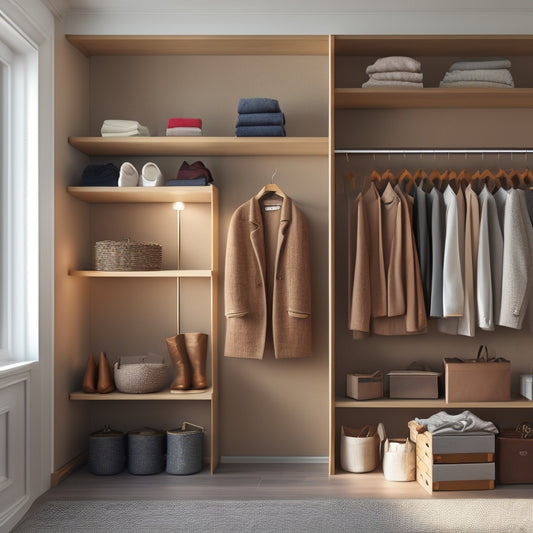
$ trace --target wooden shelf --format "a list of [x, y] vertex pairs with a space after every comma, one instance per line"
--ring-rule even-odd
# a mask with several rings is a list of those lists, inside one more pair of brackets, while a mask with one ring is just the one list
[[420, 108], [533, 108], [533, 88], [486, 89], [456, 88], [433, 88], [411, 89], [381, 88], [336, 88], [335, 93], [335, 109], [357, 108], [363, 109]]
[[464, 57], [493, 56], [500, 57], [533, 55], [533, 35], [373, 35], [351, 36], [335, 36], [335, 55], [379, 56], [383, 57], [392, 55], [399, 56], [455, 56]]
[[68, 193], [77, 198], [89, 203], [172, 203], [180, 201], [186, 203], [210, 203], [216, 190], [215, 186], [177, 186], [155, 187], [74, 187], [67, 187]]
[[86, 56], [99, 55], [328, 55], [328, 35], [270, 36], [220, 36], [148, 35], [66, 35], [67, 40]]
[[69, 144], [87, 155], [118, 156], [132, 155], [137, 156], [243, 156], [278, 155], [327, 155], [329, 143], [328, 137], [180, 137], [165, 137], [69, 137]]
[[108, 278], [209, 278], [213, 275], [211, 270], [171, 270], [149, 271], [106, 271], [84, 270], [69, 270], [69, 275], [75, 277]]
[[86, 393], [82, 391], [78, 391], [74, 392], [69, 395], [70, 400], [91, 401], [116, 401], [120, 400], [133, 401], [137, 401], [141, 400], [146, 401], [164, 400], [183, 401], [208, 401], [212, 400], [214, 390], [210, 387], [204, 391], [188, 391], [180, 393], [172, 393], [168, 391], [164, 391], [155, 393], [143, 394], [132, 394], [117, 392], [113, 392], [106, 394], [90, 393]]
[[445, 398], [435, 399], [398, 399], [382, 398], [374, 400], [362, 400], [360, 401], [344, 397], [335, 397], [335, 408], [354, 408], [358, 409], [373, 408], [391, 409], [412, 408], [432, 408], [436, 409], [455, 408], [462, 409], [471, 408], [510, 409], [533, 409], [533, 403], [525, 398], [517, 397], [508, 402], [474, 402], [446, 403]]

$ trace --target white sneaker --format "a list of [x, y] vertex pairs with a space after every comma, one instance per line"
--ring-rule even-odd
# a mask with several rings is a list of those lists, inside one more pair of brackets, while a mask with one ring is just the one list
[[128, 162], [124, 162], [121, 166], [118, 181], [118, 187], [133, 187], [138, 186], [139, 182], [139, 175], [137, 170], [132, 164]]
[[152, 162], [147, 162], [143, 167], [141, 173], [141, 178], [140, 185], [145, 186], [164, 186], [164, 178], [159, 168], [156, 164]]

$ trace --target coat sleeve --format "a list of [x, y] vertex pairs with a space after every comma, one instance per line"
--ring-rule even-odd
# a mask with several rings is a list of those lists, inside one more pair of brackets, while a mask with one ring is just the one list
[[240, 214], [238, 209], [231, 218], [228, 230], [225, 264], [225, 315], [227, 318], [244, 316], [249, 312], [246, 294], [246, 285], [242, 279], [243, 270], [246, 266], [245, 255], [243, 251], [242, 241], [239, 234], [241, 225]]

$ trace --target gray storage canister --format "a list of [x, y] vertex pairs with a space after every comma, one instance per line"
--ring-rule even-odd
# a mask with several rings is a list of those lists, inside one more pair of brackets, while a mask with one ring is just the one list
[[184, 422], [180, 429], [167, 430], [167, 459], [166, 472], [170, 474], [185, 475], [193, 474], [201, 471], [203, 460], [203, 438], [204, 428], [185, 422]]
[[96, 475], [113, 475], [122, 472], [124, 468], [126, 460], [126, 441], [124, 433], [112, 429], [107, 424], [103, 429], [89, 435], [89, 468], [92, 473]]
[[146, 428], [141, 429], [128, 432], [128, 470], [131, 474], [138, 475], [147, 475], [161, 473], [164, 467], [165, 432], [161, 430]]

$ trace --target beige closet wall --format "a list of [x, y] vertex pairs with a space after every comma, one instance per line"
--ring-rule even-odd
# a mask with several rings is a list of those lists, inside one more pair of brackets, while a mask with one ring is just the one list
[[70, 197], [65, 188], [72, 184], [88, 161], [87, 157], [72, 149], [66, 141], [69, 135], [75, 135], [86, 128], [89, 121], [89, 73], [87, 60], [65, 41], [61, 22], [56, 20], [55, 73], [55, 189], [54, 193], [55, 211], [54, 217], [55, 263], [54, 321], [55, 325], [54, 378], [54, 470], [58, 469], [86, 448], [86, 435], [89, 430], [89, 412], [86, 404], [69, 402], [69, 393], [79, 388], [87, 358], [90, 352], [89, 337], [90, 322], [89, 309], [84, 304], [88, 299], [89, 284], [85, 281], [81, 283], [68, 277], [68, 270], [74, 266], [80, 257], [87, 256], [89, 251], [85, 245], [89, 224], [87, 207]]
[[[118, 284], [103, 280], [78, 280], [60, 279], [66, 267], [84, 268], [90, 264], [90, 242], [99, 238], [119, 238], [127, 235], [123, 214], [108, 206], [92, 207], [90, 216], [85, 205], [69, 198], [64, 191], [66, 184], [77, 185], [86, 160], [66, 144], [68, 135], [98, 135], [104, 118], [133, 118], [148, 126], [153, 135], [164, 135], [167, 119], [172, 116], [202, 117], [205, 136], [233, 136], [239, 97], [264, 96], [278, 99], [286, 117], [287, 136], [328, 136], [328, 56], [195, 56], [83, 57], [59, 36], [58, 41], [57, 84], [65, 91], [72, 90], [69, 81], [74, 65], [81, 70], [73, 85], [81, 84], [66, 101], [75, 99], [81, 118], [72, 112], [57, 117], [58, 170], [56, 179], [59, 220], [69, 220], [68, 224], [57, 222], [57, 253], [73, 244], [80, 250], [63, 261], [65, 268], [58, 265], [58, 313], [79, 312], [72, 335], [59, 332], [63, 364], [55, 365], [59, 385], [56, 416], [75, 412], [76, 436], [70, 424], [58, 426], [56, 442], [56, 469], [82, 450], [86, 434], [108, 422], [124, 432], [142, 424], [166, 428], [178, 426], [184, 419], [209, 426], [209, 410], [194, 402], [146, 402], [68, 402], [68, 392], [79, 388], [88, 353], [106, 350], [111, 359], [144, 351], [166, 352], [164, 338], [175, 333], [175, 280], [125, 281]], [[148, 159], [157, 162], [167, 179], [173, 178], [184, 159], [190, 163], [200, 158], [212, 172], [220, 192], [219, 377], [220, 405], [220, 452], [222, 456], [327, 456], [328, 450], [328, 162], [326, 156], [204, 157], [129, 157], [139, 170]], [[226, 232], [232, 212], [268, 182], [276, 172], [275, 180], [308, 217], [312, 242], [313, 317], [314, 323], [313, 358], [294, 360], [275, 360], [269, 350], [261, 362], [223, 358], [225, 327], [223, 290]], [[171, 265], [175, 260], [173, 245], [176, 234], [175, 211], [163, 212], [146, 205], [133, 223], [135, 235], [164, 244], [163, 264]], [[200, 280], [198, 287], [185, 280], [182, 289], [182, 331], [201, 328], [208, 331], [208, 322], [202, 322], [197, 301], [209, 296]], [[199, 208], [186, 206], [182, 230], [183, 240], [194, 244], [206, 238]], [[139, 302], [129, 298], [140, 290], [147, 305], [131, 321], [120, 317]], [[184, 268], [208, 268], [197, 249], [181, 259], [189, 262]], [[97, 333], [102, 345], [90, 345], [84, 318]], [[122, 164], [125, 158], [91, 158], [93, 162]], [[88, 308], [78, 301], [90, 290], [88, 302], [99, 302]], [[76, 344], [76, 335], [84, 340]], [[69, 224], [76, 219], [81, 225]]]

